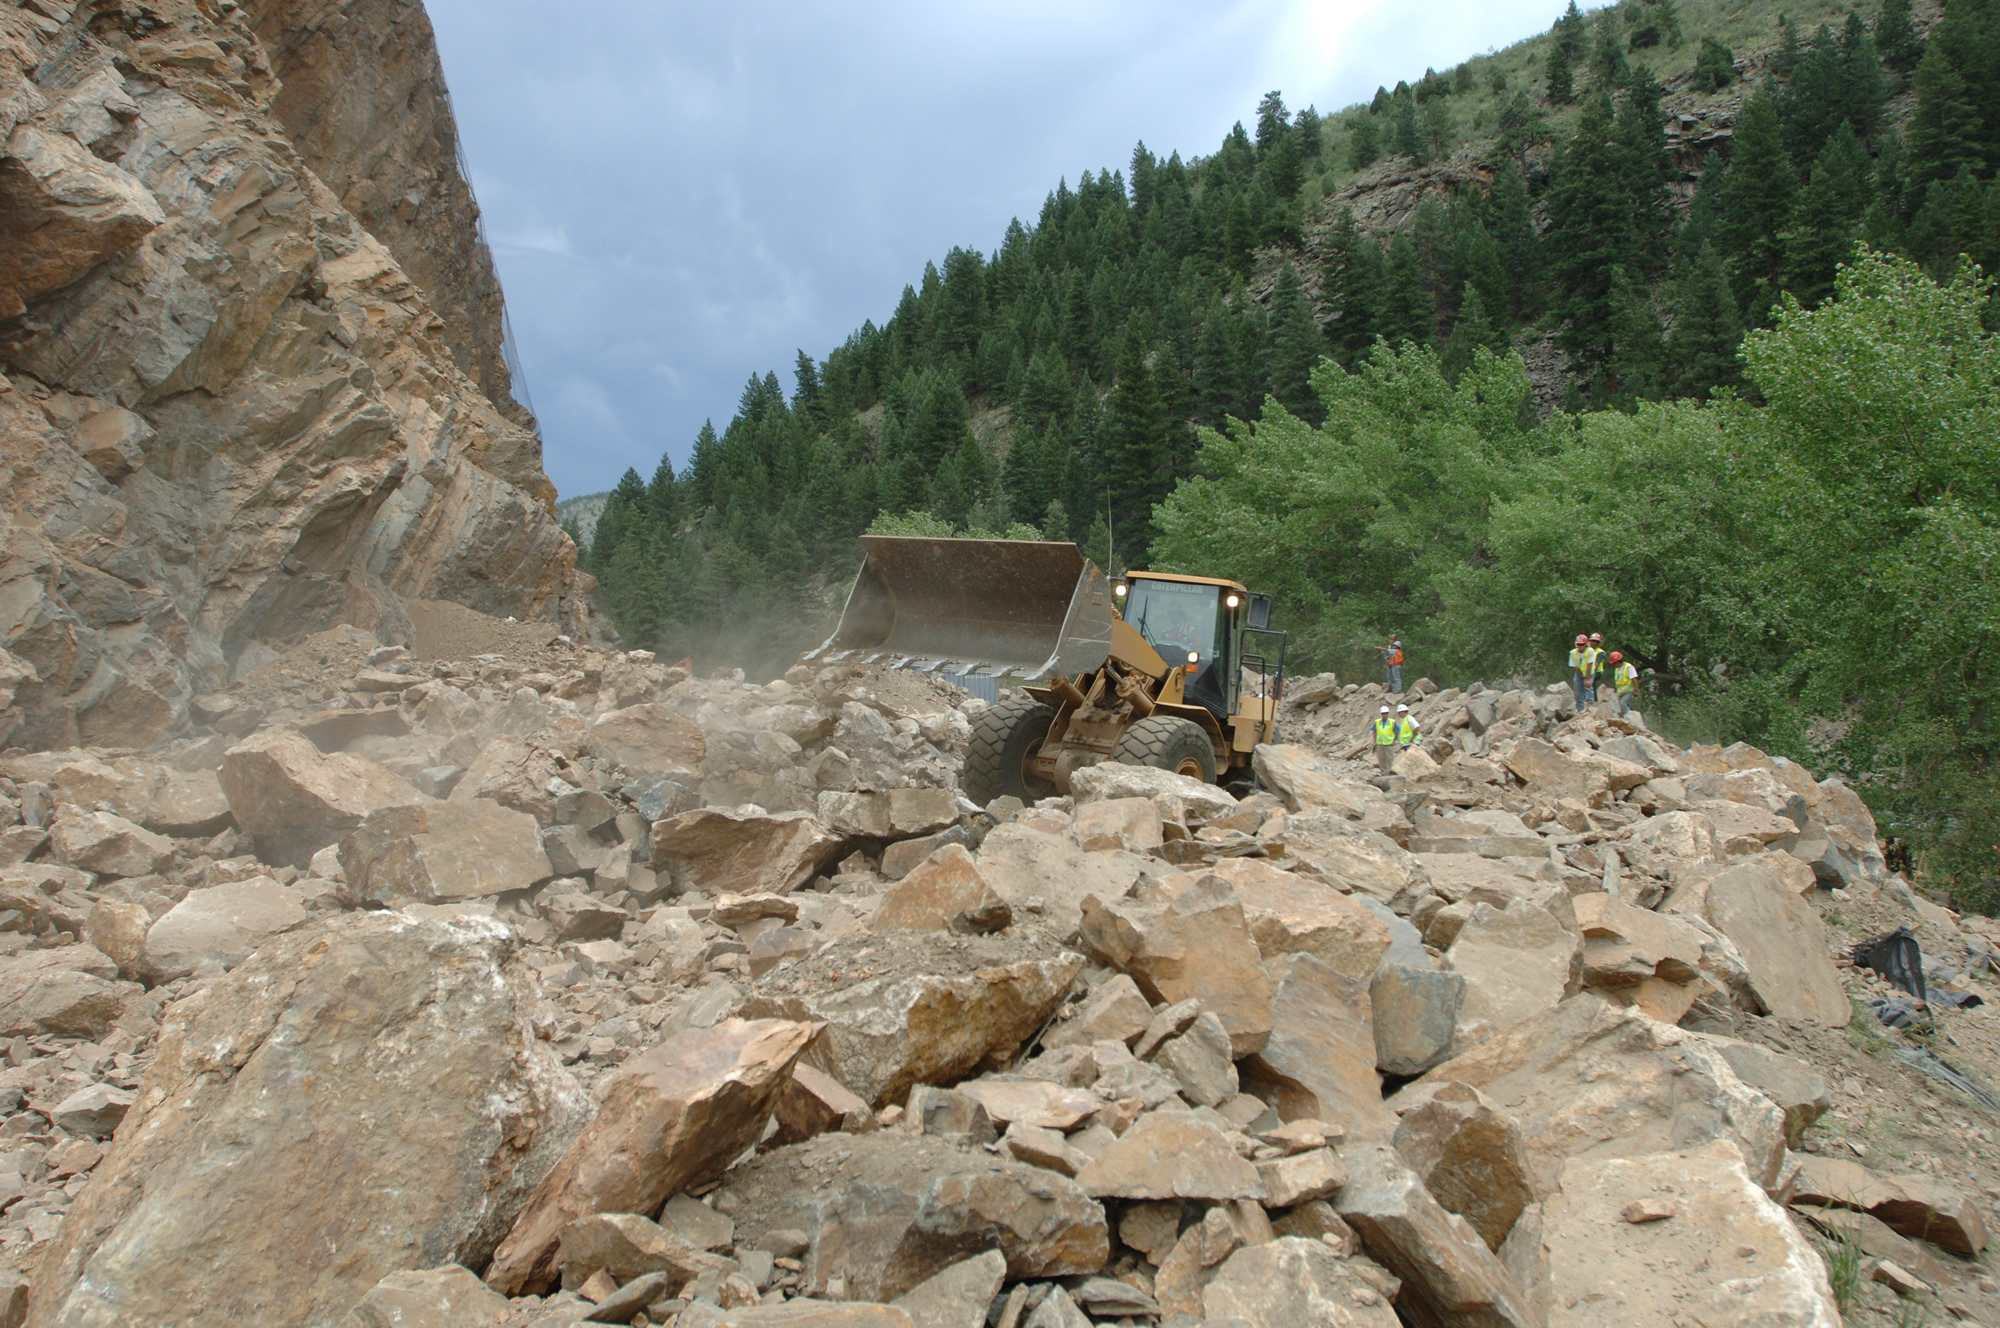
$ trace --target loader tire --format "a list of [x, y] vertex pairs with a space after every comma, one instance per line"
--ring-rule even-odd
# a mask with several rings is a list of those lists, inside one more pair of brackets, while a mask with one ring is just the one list
[[963, 767], [962, 784], [966, 796], [983, 807], [998, 797], [1012, 795], [1027, 804], [1056, 793], [1052, 783], [1027, 776], [1025, 764], [1038, 752], [1056, 715], [1053, 708], [1018, 690], [1006, 696], [980, 716], [974, 726]]
[[1166, 769], [1214, 784], [1216, 776], [1216, 759], [1210, 738], [1198, 725], [1184, 718], [1156, 714], [1136, 721], [1120, 739], [1114, 760], [1120, 763]]

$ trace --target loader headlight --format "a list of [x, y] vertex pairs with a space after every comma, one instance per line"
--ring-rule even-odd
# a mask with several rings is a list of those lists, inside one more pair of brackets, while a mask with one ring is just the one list
[[1119, 598], [1124, 598], [1128, 592], [1128, 587], [1122, 583], [1114, 586], [1114, 595]]
[[1226, 604], [1228, 608], [1233, 609], [1239, 607], [1241, 601], [1239, 596], [1232, 593], [1226, 597]]

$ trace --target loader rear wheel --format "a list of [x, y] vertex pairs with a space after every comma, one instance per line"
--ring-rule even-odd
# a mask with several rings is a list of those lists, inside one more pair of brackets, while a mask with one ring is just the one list
[[1030, 773], [1029, 764], [1039, 753], [1055, 716], [1054, 709], [1017, 690], [987, 710], [975, 723], [964, 763], [962, 783], [966, 796], [983, 806], [1002, 796], [1014, 796], [1027, 803], [1055, 794], [1054, 784]]
[[1210, 783], [1216, 779], [1216, 760], [1210, 738], [1198, 725], [1184, 718], [1156, 714], [1136, 721], [1120, 739], [1114, 759], [1120, 763], [1165, 769]]

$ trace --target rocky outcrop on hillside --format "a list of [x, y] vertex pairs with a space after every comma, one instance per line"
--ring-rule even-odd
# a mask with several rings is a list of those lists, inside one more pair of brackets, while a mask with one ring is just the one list
[[[144, 747], [186, 728], [191, 698], [223, 688], [252, 642], [288, 640], [343, 620], [407, 640], [407, 601], [425, 598], [582, 629], [587, 585], [556, 522], [533, 428], [493, 404], [497, 296], [450, 153], [450, 122], [422, 14], [399, 5], [327, 7], [7, 0], [0, 8], [0, 532], [0, 603], [5, 745]], [[347, 74], [328, 64], [330, 49], [346, 52]], [[299, 71], [289, 91], [274, 65]], [[398, 56], [377, 68], [370, 51]]]
[[[954, 791], [979, 700], [910, 673], [799, 666], [762, 687], [466, 616], [449, 625], [469, 654], [435, 658], [344, 625], [302, 640], [196, 705], [197, 731], [144, 754], [93, 748], [0, 757], [0, 1189], [0, 1323], [551, 1328], [575, 1324], [1242, 1328], [1245, 1324], [1883, 1326], [1925, 1312], [2000, 1322], [1984, 1217], [1999, 1154], [1984, 1102], [2000, 1053], [1989, 975], [2000, 930], [1937, 908], [1891, 871], [1854, 791], [1745, 746], [1685, 748], [1557, 690], [1411, 687], [1428, 735], [1383, 773], [1351, 759], [1382, 694], [1324, 676], [1295, 682], [1282, 712], [1290, 742], [1257, 749], [1255, 788], [1231, 792], [1158, 770], [1103, 764], [1076, 775], [1074, 797], [974, 806]], [[1854, 943], [1898, 928], [1927, 983], [1919, 996], [1855, 959]]]

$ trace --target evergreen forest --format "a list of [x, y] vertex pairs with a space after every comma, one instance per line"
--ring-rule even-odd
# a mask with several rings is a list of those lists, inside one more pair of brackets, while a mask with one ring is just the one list
[[725, 429], [703, 428], [681, 467], [664, 457], [649, 480], [629, 470], [607, 501], [584, 558], [624, 639], [698, 661], [779, 669], [828, 630], [866, 530], [1078, 540], [1100, 563], [1230, 575], [1278, 593], [1299, 668], [1359, 671], [1388, 632], [1401, 632], [1416, 672], [1445, 681], [1554, 676], [1570, 635], [1599, 629], [1649, 671], [1660, 718], [1678, 738], [1743, 737], [1859, 781], [1891, 827], [1964, 902], [1992, 906], [2000, 839], [2000, 680], [1981, 667], [1996, 615], [1993, 557], [2000, 544], [2000, 321], [1985, 271], [2000, 261], [2000, 0], [1801, 6], [1779, 15], [1750, 0], [1626, 0], [1588, 13], [1572, 4], [1550, 32], [1328, 115], [1273, 93], [1203, 158], [1135, 148], [1128, 164], [1057, 185], [1032, 223], [1014, 220], [990, 253], [959, 247], [927, 267], [882, 326], [867, 323], [828, 355], [750, 379]]

